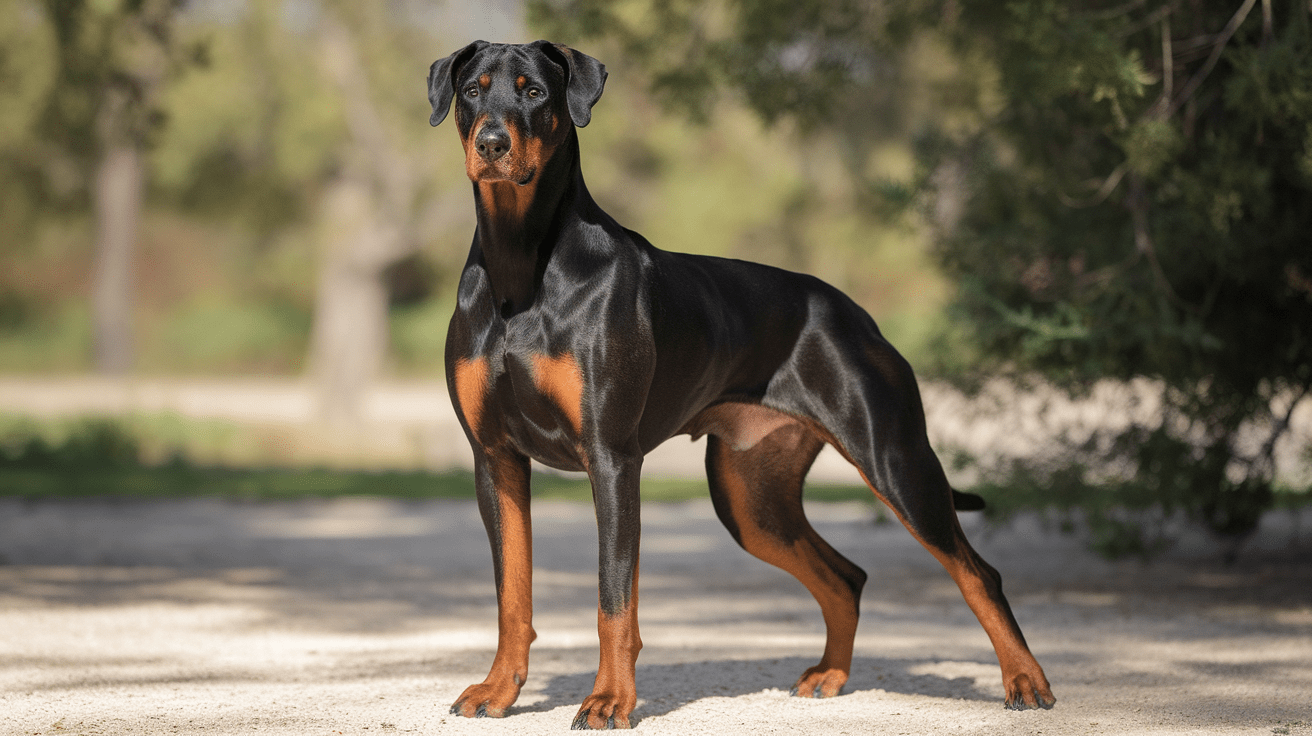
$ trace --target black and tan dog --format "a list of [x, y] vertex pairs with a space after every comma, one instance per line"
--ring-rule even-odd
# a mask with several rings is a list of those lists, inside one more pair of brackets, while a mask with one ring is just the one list
[[991, 639], [1000, 663], [1009, 708], [1049, 707], [1055, 699], [1002, 594], [999, 575], [969, 546], [953, 509], [980, 501], [952, 490], [927, 440], [922, 405], [913, 372], [860, 307], [836, 289], [812, 277], [743, 261], [662, 252], [606, 215], [589, 195], [581, 172], [577, 128], [587, 125], [607, 77], [603, 64], [570, 48], [541, 41], [522, 46], [476, 42], [432, 64], [428, 81], [433, 126], [443, 121], [452, 102], [477, 209], [477, 226], [445, 347], [449, 393], [474, 451], [477, 498], [491, 543], [499, 608], [499, 643], [489, 676], [462, 693], [451, 711], [464, 716], [503, 716], [525, 682], [533, 630], [531, 592], [530, 458], [563, 470], [586, 471], [591, 482], [599, 531], [599, 670], [573, 724], [575, 728], [628, 727], [635, 702], [635, 661], [641, 646], [638, 627], [639, 479], [644, 454], [675, 434], [708, 435], [706, 464], [713, 506], [733, 537], [750, 553], [797, 576], [820, 603], [828, 633], [823, 657], [797, 680], [793, 692], [804, 697], [834, 697], [848, 679], [864, 572], [825, 543], [802, 513], [802, 481], [821, 448], [828, 442], [854, 464], [872, 489], [949, 572]]

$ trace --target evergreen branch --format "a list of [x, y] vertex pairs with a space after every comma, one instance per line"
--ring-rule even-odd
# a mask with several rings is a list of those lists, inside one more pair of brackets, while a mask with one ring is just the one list
[[990, 307], [1005, 321], [1011, 325], [1051, 341], [1066, 340], [1086, 340], [1089, 336], [1089, 328], [1084, 325], [1055, 325], [1034, 316], [1028, 308], [1023, 311], [1014, 310], [999, 299], [990, 294], [979, 292], [985, 303]]
[[1169, 118], [1189, 99], [1194, 95], [1202, 83], [1215, 67], [1226, 45], [1250, 12], [1257, 0], [1244, 0], [1243, 4], [1236, 12], [1213, 45], [1212, 51], [1202, 69], [1192, 77], [1181, 92], [1164, 112], [1162, 118]]
[[1060, 201], [1065, 205], [1072, 208], [1085, 208], [1095, 206], [1105, 201], [1115, 189], [1128, 170], [1128, 161], [1118, 165], [1104, 181], [1094, 196], [1084, 200], [1077, 200], [1066, 195], [1058, 189], [1057, 194]]
[[1133, 222], [1136, 251], [1147, 257], [1155, 279], [1162, 288], [1169, 300], [1177, 306], [1192, 314], [1201, 314], [1201, 308], [1186, 301], [1178, 294], [1168, 279], [1155, 251], [1155, 246], [1148, 228], [1148, 221], [1145, 188], [1142, 176], [1136, 175], [1131, 178], [1131, 192], [1128, 203]]
[[1165, 105], [1166, 101], [1170, 100], [1173, 94], [1174, 72], [1174, 66], [1170, 20], [1169, 16], [1162, 18], [1162, 55], [1163, 77], [1163, 92], [1159, 104]]
[[1131, 36], [1149, 27], [1173, 13], [1179, 3], [1178, 1], [1159, 8], [1127, 28], [1123, 29], [1116, 34], [1121, 37], [1126, 37]]
[[1268, 470], [1274, 471], [1274, 448], [1279, 439], [1290, 427], [1293, 413], [1312, 390], [1312, 384], [1301, 386], [1297, 396], [1292, 399], [1283, 417], [1277, 417], [1272, 413], [1273, 418], [1276, 419], [1271, 434], [1263, 444], [1258, 453], [1248, 460], [1249, 470], [1249, 477]]
[[1131, 0], [1119, 6], [1100, 11], [1091, 12], [1084, 17], [1094, 20], [1107, 20], [1127, 14], [1135, 10], [1146, 3], [1147, 0]]
[[1220, 34], [1205, 34], [1203, 35], [1181, 40], [1173, 40], [1173, 47], [1175, 55], [1184, 55], [1191, 54], [1215, 44]]
[[1122, 261], [1090, 271], [1077, 277], [1075, 283], [1076, 288], [1081, 291], [1096, 286], [1102, 286], [1113, 281], [1122, 274], [1135, 266], [1144, 254], [1136, 250]]

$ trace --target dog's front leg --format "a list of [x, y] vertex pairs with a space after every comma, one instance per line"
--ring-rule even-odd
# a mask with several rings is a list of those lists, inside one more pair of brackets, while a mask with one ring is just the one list
[[532, 556], [529, 481], [530, 466], [528, 458], [509, 450], [497, 452], [483, 451], [475, 447], [475, 481], [479, 508], [491, 543], [498, 604], [498, 645], [494, 661], [485, 682], [468, 687], [452, 706], [451, 713], [468, 717], [502, 717], [509, 706], [514, 703], [527, 677], [529, 645], [537, 637], [532, 625]]
[[598, 628], [600, 644], [600, 662], [592, 693], [584, 700], [571, 726], [575, 729], [631, 728], [629, 716], [636, 704], [635, 665], [641, 645], [637, 621], [639, 540], [640, 536], [639, 488], [642, 454], [598, 453], [589, 460], [589, 475], [592, 485], [599, 535], [599, 595]]

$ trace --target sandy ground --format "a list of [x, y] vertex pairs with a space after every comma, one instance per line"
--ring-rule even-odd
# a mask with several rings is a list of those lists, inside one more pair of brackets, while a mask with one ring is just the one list
[[[484, 677], [495, 644], [495, 605], [486, 539], [472, 502], [348, 499], [265, 504], [211, 500], [0, 503], [0, 734], [162, 734], [207, 733], [336, 734], [543, 734], [564, 732], [591, 684], [596, 664], [596, 531], [589, 506], [540, 501], [534, 506], [537, 640], [526, 690], [505, 719], [463, 720], [446, 709], [465, 686]], [[1224, 567], [1198, 538], [1152, 566], [1101, 562], [1072, 539], [1045, 532], [1029, 521], [991, 532], [963, 514], [977, 547], [1002, 572], [1016, 614], [1059, 699], [1053, 711], [1006, 712], [993, 649], [948, 577], [899, 525], [875, 525], [871, 509], [855, 504], [812, 505], [809, 512], [823, 535], [870, 573], [851, 681], [842, 696], [821, 702], [788, 697], [787, 688], [823, 649], [823, 629], [817, 607], [796, 581], [739, 551], [704, 502], [644, 506], [638, 730], [646, 733], [857, 734], [1312, 733], [1312, 517], [1273, 514], [1237, 564]]]

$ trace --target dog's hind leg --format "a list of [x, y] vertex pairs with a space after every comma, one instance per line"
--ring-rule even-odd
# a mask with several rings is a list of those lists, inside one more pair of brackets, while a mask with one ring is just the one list
[[1030, 651], [1003, 592], [1000, 575], [977, 554], [964, 535], [954, 509], [954, 494], [927, 439], [923, 408], [911, 367], [882, 340], [872, 340], [862, 358], [813, 381], [820, 388], [805, 395], [832, 397], [815, 418], [832, 436], [826, 438], [855, 465], [871, 489], [890, 507], [916, 539], [934, 555], [952, 577], [991, 640], [1002, 671], [1006, 707], [1014, 709], [1049, 707], [1056, 701], [1043, 671]]
[[895, 460], [886, 458], [876, 466], [879, 472], [871, 473], [872, 466], [858, 467], [875, 493], [886, 502], [917, 540], [942, 564], [958, 586], [965, 600], [987, 633], [996, 652], [1002, 672], [1006, 705], [1009, 709], [1050, 708], [1055, 700], [1044, 672], [1030, 651], [1004, 594], [1000, 574], [973, 549], [960, 526], [953, 508], [953, 497], [937, 459], [926, 444], [915, 443], [902, 449], [906, 456]]
[[730, 440], [712, 434], [708, 438], [706, 464], [713, 503], [717, 514], [738, 543], [751, 554], [794, 575], [811, 592], [821, 607], [827, 631], [826, 646], [820, 663], [804, 672], [795, 685], [793, 693], [805, 697], [831, 697], [837, 695], [849, 677], [861, 592], [867, 574], [836, 551], [814, 530], [805, 517], [802, 504], [802, 483], [824, 442], [800, 422], [791, 422], [777, 429], [747, 449], [735, 449]]

